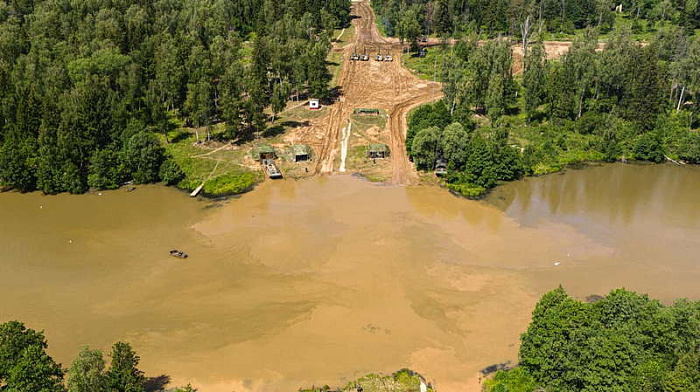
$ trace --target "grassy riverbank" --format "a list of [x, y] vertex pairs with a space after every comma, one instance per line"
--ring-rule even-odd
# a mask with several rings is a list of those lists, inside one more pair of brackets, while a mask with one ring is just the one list
[[[184, 175], [183, 179], [176, 184], [181, 189], [191, 191], [204, 182], [203, 194], [208, 196], [217, 197], [243, 193], [251, 189], [262, 180], [262, 173], [244, 165], [246, 149], [240, 146], [222, 143], [206, 143], [196, 144], [196, 137], [193, 131], [183, 128], [178, 128], [168, 134], [169, 143], [163, 143], [166, 153], [171, 156], [180, 167]], [[223, 131], [223, 127], [217, 126], [212, 129], [213, 136]]]
[[[355, 381], [350, 382], [346, 386], [337, 388], [332, 388], [328, 385], [320, 387], [314, 387], [306, 389], [300, 389], [299, 392], [326, 392], [330, 391], [349, 392], [357, 392], [361, 387], [364, 392], [416, 392], [421, 390], [421, 377], [419, 374], [407, 369], [404, 369], [387, 376], [372, 374], [367, 375]], [[431, 385], [426, 385], [428, 392], [435, 392]]]

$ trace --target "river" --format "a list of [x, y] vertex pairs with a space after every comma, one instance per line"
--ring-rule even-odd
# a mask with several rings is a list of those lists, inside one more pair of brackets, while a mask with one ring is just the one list
[[[217, 202], [191, 199], [175, 189], [146, 185], [129, 194], [123, 190], [80, 196], [0, 193], [0, 274], [2, 281], [0, 320], [21, 319], [31, 328], [45, 329], [52, 355], [67, 366], [83, 344], [107, 351], [116, 340], [130, 341], [142, 358], [142, 368], [150, 375], [169, 374], [177, 384], [191, 382], [203, 392], [294, 391], [300, 386], [325, 384], [338, 385], [369, 372], [390, 372], [406, 366], [421, 372], [442, 391], [478, 391], [478, 369], [517, 358], [518, 338], [527, 326], [533, 306], [542, 294], [560, 284], [579, 299], [623, 286], [670, 302], [677, 297], [700, 298], [700, 169], [695, 167], [639, 166], [615, 164], [513, 182], [495, 190], [486, 201], [475, 202], [455, 197], [439, 188], [382, 186], [342, 174], [305, 180], [268, 182], [243, 197]], [[167, 255], [173, 247], [190, 253], [185, 261]]]

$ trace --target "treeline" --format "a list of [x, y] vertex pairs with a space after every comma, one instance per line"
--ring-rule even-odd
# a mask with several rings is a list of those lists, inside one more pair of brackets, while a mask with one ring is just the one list
[[700, 5], [697, 1], [689, 0], [530, 0], [523, 1], [507, 0], [373, 0], [372, 3], [387, 34], [413, 40], [420, 35], [458, 36], [473, 33], [495, 36], [501, 34], [516, 36], [528, 36], [534, 32], [559, 32], [572, 34], [578, 28], [597, 27], [606, 31], [612, 29], [615, 23], [615, 8], [620, 4], [627, 17], [632, 20], [631, 26], [639, 33], [644, 27], [640, 20], [646, 20], [650, 26], [656, 23], [680, 26], [688, 33], [700, 27]]
[[458, 112], [451, 114], [443, 100], [431, 105], [422, 106], [412, 113], [409, 122], [409, 129], [407, 137], [407, 148], [418, 170], [432, 170], [438, 161], [444, 160], [449, 166], [448, 187], [468, 197], [478, 197], [501, 181], [511, 181], [519, 178], [525, 173], [520, 152], [509, 144], [509, 134], [506, 128], [498, 128], [487, 131], [475, 130], [473, 121], [462, 113]]
[[[112, 360], [108, 369], [103, 354], [100, 350], [92, 350], [87, 347], [83, 348], [67, 370], [55, 362], [46, 352], [48, 344], [42, 332], [26, 328], [22, 323], [15, 321], [0, 324], [0, 390], [10, 392], [151, 392], [164, 391], [169, 381], [167, 376], [148, 378], [138, 368], [140, 358], [127, 342], [114, 343], [110, 356]], [[182, 388], [171, 389], [174, 392], [197, 392], [189, 385]]]
[[521, 338], [520, 366], [510, 371], [497, 373], [494, 378], [485, 382], [485, 392], [509, 391], [530, 392], [545, 390], [566, 392], [585, 391], [653, 392], [700, 392], [700, 303], [680, 299], [668, 307], [643, 295], [621, 289], [613, 291], [605, 297], [591, 302], [581, 302], [570, 297], [561, 287], [542, 297], [533, 312], [531, 324]]
[[26, 191], [38, 189], [46, 193], [83, 192], [90, 188], [112, 188], [126, 181], [147, 182], [177, 178], [177, 167], [159, 151], [154, 151], [155, 134], [167, 134], [170, 117], [176, 116], [197, 129], [197, 140], [210, 137], [209, 128], [213, 123], [226, 121], [226, 136], [232, 139], [248, 137], [254, 132], [264, 129], [267, 118], [264, 112], [268, 108], [274, 113], [281, 111], [290, 97], [306, 94], [321, 98], [327, 97], [330, 76], [326, 63], [333, 28], [349, 24], [350, 0], [344, 0], [105, 0], [85, 1], [57, 0], [17, 0], [0, 4], [0, 185]]
[[[561, 169], [564, 165], [592, 161], [610, 161], [632, 159], [663, 162], [667, 157], [692, 163], [700, 163], [699, 103], [700, 97], [700, 37], [688, 38], [679, 29], [662, 30], [653, 42], [642, 44], [632, 41], [627, 33], [614, 34], [601, 50], [593, 30], [580, 37], [559, 61], [548, 61], [542, 44], [530, 45], [525, 56], [522, 77], [514, 78], [511, 72], [513, 61], [510, 45], [506, 40], [494, 40], [481, 44], [473, 40], [460, 41], [437, 61], [445, 98], [441, 104], [427, 106], [414, 112], [409, 122], [407, 149], [420, 169], [431, 170], [437, 159], [447, 159], [450, 171], [448, 182], [452, 188], [470, 197], [482, 192], [499, 181], [509, 180], [523, 174], [543, 174]], [[456, 136], [445, 128], [452, 122], [459, 122], [464, 130]], [[481, 166], [494, 169], [476, 169], [469, 157], [481, 157]], [[493, 151], [488, 154], [478, 152], [485, 145], [478, 139], [485, 139]], [[508, 162], [510, 170], [503, 170], [502, 154], [512, 155]], [[443, 140], [434, 147], [425, 141], [431, 138]], [[474, 118], [482, 125], [472, 132]]]

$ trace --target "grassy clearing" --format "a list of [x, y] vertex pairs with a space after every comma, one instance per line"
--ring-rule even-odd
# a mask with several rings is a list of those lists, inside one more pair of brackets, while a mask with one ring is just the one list
[[[352, 123], [352, 131], [349, 142], [349, 146], [346, 164], [348, 171], [359, 173], [371, 182], [385, 182], [389, 180], [391, 173], [391, 159], [369, 159], [367, 156], [367, 150], [370, 144], [377, 143], [389, 144], [390, 136], [386, 129], [386, 125], [388, 118], [385, 110], [380, 110], [380, 115], [376, 116], [368, 115], [352, 115], [350, 119]], [[340, 159], [338, 156], [338, 166]]]
[[370, 128], [377, 127], [382, 130], [386, 127], [387, 119], [388, 119], [387, 114], [385, 110], [381, 109], [379, 115], [357, 115], [353, 114], [351, 117], [351, 121], [353, 125], [353, 132], [357, 131], [364, 132]]
[[404, 66], [423, 80], [432, 80], [435, 76], [435, 70], [436, 62], [439, 69], [440, 66], [440, 62], [445, 49], [439, 46], [427, 48], [427, 56], [422, 58], [416, 55], [407, 53], [402, 57]]
[[[338, 46], [342, 47], [350, 43], [354, 42], [355, 38], [355, 27], [352, 23], [350, 26], [344, 29], [339, 29], [335, 30], [333, 36], [334, 40], [333, 42]], [[335, 39], [340, 35], [343, 30], [345, 30], [343, 34], [340, 38], [340, 40]]]
[[277, 122], [295, 121], [304, 120], [320, 119], [326, 117], [330, 112], [328, 107], [323, 106], [318, 110], [310, 110], [306, 104], [300, 105], [300, 107], [298, 102], [293, 102], [297, 106], [287, 110], [281, 114]]
[[250, 170], [242, 165], [246, 155], [246, 149], [229, 145], [203, 146], [195, 146], [195, 135], [187, 130], [181, 128], [169, 133], [170, 143], [163, 143], [168, 154], [172, 155], [185, 174], [185, 178], [178, 184], [179, 188], [191, 191], [200, 185], [205, 180], [209, 179], [205, 184], [204, 191], [207, 195], [219, 196], [245, 192], [262, 180], [261, 173]]

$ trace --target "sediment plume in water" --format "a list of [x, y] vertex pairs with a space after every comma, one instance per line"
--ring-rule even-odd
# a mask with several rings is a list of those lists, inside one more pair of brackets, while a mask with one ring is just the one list
[[[0, 298], [0, 320], [21, 319], [31, 328], [45, 329], [52, 355], [67, 366], [84, 344], [107, 350], [117, 340], [130, 341], [142, 358], [142, 367], [149, 375], [170, 374], [175, 384], [191, 383], [206, 392], [297, 390], [301, 386], [345, 383], [370, 372], [389, 373], [406, 366], [423, 374], [440, 391], [478, 391], [478, 371], [492, 364], [517, 361], [518, 339], [529, 323], [532, 308], [541, 295], [560, 284], [579, 299], [623, 286], [668, 301], [678, 297], [698, 298], [700, 234], [699, 172], [666, 166], [642, 167], [612, 165], [522, 181], [497, 189], [488, 201], [477, 202], [456, 198], [440, 188], [379, 186], [348, 176], [321, 177], [309, 180], [266, 183], [251, 193], [225, 202], [196, 201], [175, 190], [156, 186], [84, 196], [0, 193], [0, 274], [3, 278], [3, 294]], [[189, 253], [188, 260], [175, 259], [167, 253], [174, 248]]]

